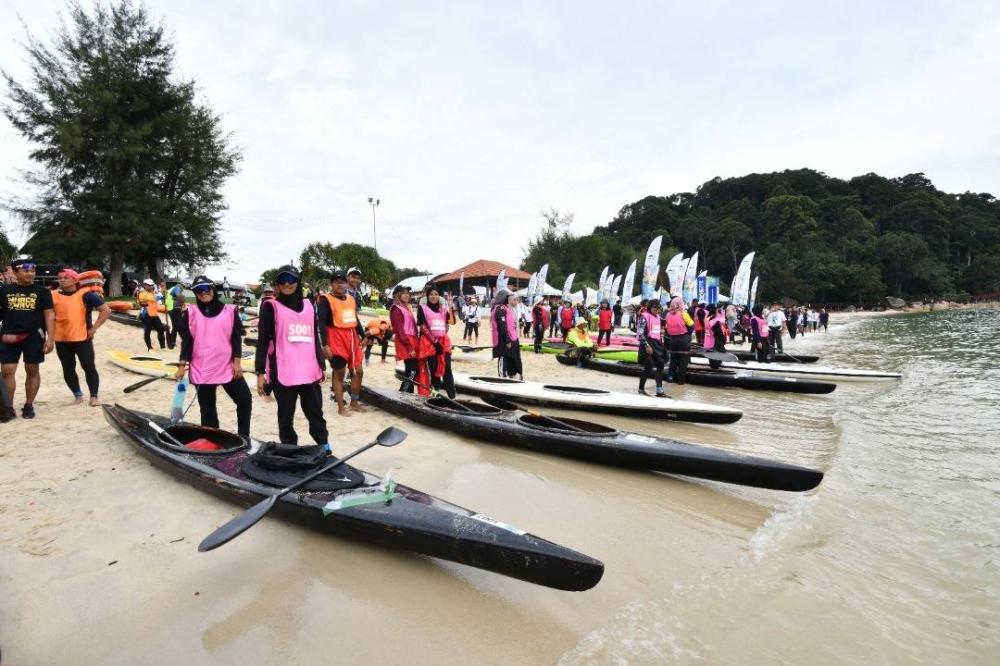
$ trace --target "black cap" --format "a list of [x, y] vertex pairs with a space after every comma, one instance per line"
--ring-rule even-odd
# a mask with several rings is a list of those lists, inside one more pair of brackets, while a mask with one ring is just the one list
[[213, 280], [203, 275], [199, 275], [192, 280], [191, 287], [192, 289], [197, 286], [206, 285], [210, 286], [214, 289], [215, 284]]
[[394, 296], [403, 291], [407, 291], [407, 292], [411, 291], [411, 287], [406, 286], [401, 284], [397, 284], [393, 289], [392, 294]]
[[346, 274], [343, 269], [339, 268], [334, 268], [331, 274], [330, 278], [330, 282], [340, 279], [342, 280], [346, 280]]
[[287, 274], [291, 275], [297, 279], [295, 280], [301, 280], [301, 273], [299, 269], [289, 263], [288, 265], [284, 265], [278, 268], [276, 275], [277, 277], [283, 274]]

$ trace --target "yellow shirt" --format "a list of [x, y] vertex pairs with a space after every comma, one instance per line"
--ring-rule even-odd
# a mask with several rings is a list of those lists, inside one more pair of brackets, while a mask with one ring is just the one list
[[594, 346], [594, 344], [590, 337], [589, 333], [585, 332], [581, 333], [579, 327], [575, 327], [567, 334], [567, 342], [577, 347], [590, 348]]

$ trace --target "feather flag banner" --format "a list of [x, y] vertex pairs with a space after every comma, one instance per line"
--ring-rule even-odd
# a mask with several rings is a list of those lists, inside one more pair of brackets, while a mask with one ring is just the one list
[[655, 237], [648, 247], [644, 262], [641, 290], [643, 299], [648, 299], [652, 297], [656, 286], [660, 248], [662, 241], [662, 235]]

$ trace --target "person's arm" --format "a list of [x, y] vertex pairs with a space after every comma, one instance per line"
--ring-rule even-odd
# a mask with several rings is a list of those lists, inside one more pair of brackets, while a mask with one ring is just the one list
[[193, 338], [189, 328], [189, 312], [184, 310], [177, 325], [177, 330], [180, 335], [181, 343], [179, 357], [179, 361], [185, 364], [189, 364], [191, 360], [193, 352]]
[[496, 320], [498, 333], [498, 344], [501, 346], [509, 347], [511, 343], [511, 339], [508, 335], [507, 324], [507, 309], [501, 306], [497, 308], [494, 316]]
[[255, 358], [255, 373], [262, 376], [265, 371], [265, 366], [268, 348], [274, 337], [275, 318], [273, 306], [269, 305], [266, 301], [259, 309], [258, 318], [258, 337]]
[[405, 321], [405, 314], [400, 307], [394, 305], [390, 309], [390, 323], [392, 330], [396, 332], [396, 345], [402, 353], [401, 356], [408, 358], [415, 354], [415, 349], [411, 348], [409, 339], [403, 334]]
[[421, 334], [426, 336], [430, 335], [430, 331], [423, 308], [418, 306], [417, 311], [416, 319], [417, 323], [417, 328], [420, 330]]
[[243, 348], [242, 340], [244, 333], [243, 323], [240, 318], [240, 314], [238, 310], [234, 310], [234, 325], [230, 340], [233, 359], [238, 362], [242, 360]]
[[96, 321], [88, 328], [87, 335], [87, 339], [92, 339], [97, 331], [107, 320], [110, 316], [111, 312], [110, 308], [96, 292], [90, 292], [84, 296], [84, 303], [93, 310], [97, 311], [98, 317]]

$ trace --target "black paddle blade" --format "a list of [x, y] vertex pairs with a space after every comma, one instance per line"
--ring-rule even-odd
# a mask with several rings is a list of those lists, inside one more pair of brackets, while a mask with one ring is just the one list
[[158, 380], [166, 377], [167, 375], [158, 376], [149, 378], [128, 386], [123, 389], [123, 393], [127, 394], [133, 392], [138, 389], [149, 384]]
[[497, 408], [509, 411], [526, 411], [524, 408], [499, 396], [488, 395], [486, 396], [481, 396], [481, 400], [486, 403]]
[[407, 438], [408, 433], [394, 426], [391, 426], [383, 431], [377, 436], [376, 441], [379, 445], [387, 447], [395, 446], [403, 441]]
[[227, 543], [244, 532], [262, 519], [270, 510], [277, 500], [278, 495], [272, 495], [265, 500], [253, 506], [206, 537], [198, 546], [199, 552], [207, 552]]

